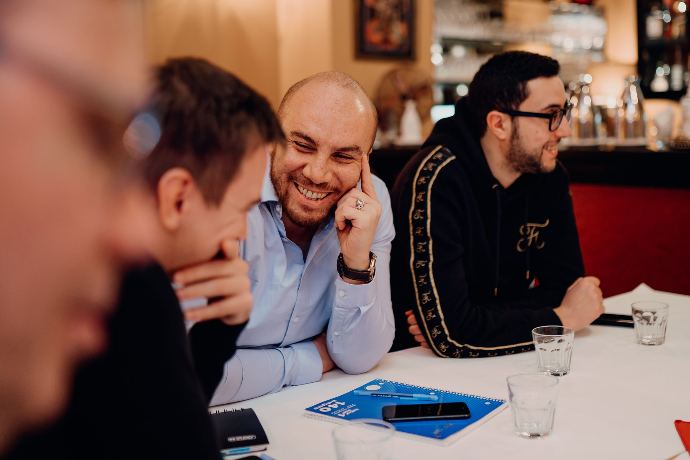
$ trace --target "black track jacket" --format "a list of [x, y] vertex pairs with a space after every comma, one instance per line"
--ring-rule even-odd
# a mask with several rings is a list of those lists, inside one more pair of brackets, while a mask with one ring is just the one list
[[407, 348], [416, 344], [409, 332], [404, 311], [413, 310], [419, 325], [431, 348], [438, 356], [459, 358], [504, 355], [533, 349], [531, 331], [536, 326], [562, 324], [552, 308], [559, 306], [568, 286], [585, 274], [566, 171], [559, 161], [553, 172], [546, 174], [523, 174], [506, 190], [492, 175], [478, 138], [468, 122], [470, 115], [465, 100], [461, 99], [456, 106], [456, 115], [438, 122], [422, 149], [413, 157], [400, 174], [391, 193], [397, 235], [393, 243], [391, 267], [392, 296], [397, 330], [393, 349]]

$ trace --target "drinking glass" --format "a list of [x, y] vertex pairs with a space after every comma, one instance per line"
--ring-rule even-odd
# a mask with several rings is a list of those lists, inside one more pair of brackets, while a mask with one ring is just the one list
[[538, 358], [539, 372], [547, 373], [552, 375], [561, 376], [566, 375], [570, 370], [573, 341], [574, 339], [574, 330], [570, 328], [562, 326], [543, 326], [532, 329], [533, 339]]
[[385, 421], [374, 419], [359, 419], [344, 425], [336, 427], [333, 431], [333, 436], [338, 460], [388, 460], [392, 458], [392, 439], [395, 432], [395, 427], [391, 424]]
[[645, 345], [662, 345], [665, 341], [666, 330], [668, 319], [669, 307], [666, 303], [651, 301], [645, 301], [641, 302], [636, 302], [632, 304], [632, 313], [637, 339], [637, 343]]
[[509, 399], [514, 421], [516, 435], [527, 438], [539, 438], [547, 436], [552, 432], [556, 406], [558, 378], [543, 374], [520, 374], [508, 377], [507, 381], [509, 392]]

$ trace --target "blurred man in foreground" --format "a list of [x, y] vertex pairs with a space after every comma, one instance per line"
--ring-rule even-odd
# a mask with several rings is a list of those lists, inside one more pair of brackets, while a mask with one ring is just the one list
[[19, 432], [55, 417], [65, 405], [75, 367], [84, 359], [102, 351], [106, 345], [105, 322], [112, 309], [123, 265], [139, 258], [148, 242], [151, 229], [141, 206], [143, 200], [124, 174], [128, 162], [121, 139], [132, 115], [147, 96], [147, 75], [143, 51], [141, 5], [132, 0], [28, 0], [16, 1], [0, 0], [0, 319], [0, 452], [4, 451]]
[[[99, 459], [147, 459], [151, 458], [209, 460], [221, 459], [207, 407], [208, 401], [222, 375], [224, 364], [234, 353], [236, 339], [248, 319], [252, 304], [247, 264], [238, 257], [238, 242], [247, 236], [247, 211], [258, 203], [270, 146], [283, 141], [282, 131], [269, 103], [237, 78], [206, 61], [192, 58], [172, 59], [157, 70], [157, 86], [150, 109], [137, 116], [131, 128], [140, 132], [127, 138], [145, 138], [145, 132], [161, 132], [159, 142], [140, 164], [154, 201], [149, 212], [156, 217], [155, 240], [151, 253], [158, 263], [133, 270], [126, 276], [118, 308], [110, 324], [111, 345], [107, 353], [78, 371], [72, 401], [65, 417], [54, 427], [19, 444], [10, 460], [32, 459], [49, 450], [53, 459], [90, 460], [97, 451]], [[192, 326], [188, 336], [197, 360], [192, 363], [181, 308], [168, 276], [182, 267], [192, 276], [178, 283], [179, 292], [210, 299], [209, 305], [187, 311], [187, 318], [201, 321]], [[209, 276], [207, 267], [222, 266], [221, 272]]]

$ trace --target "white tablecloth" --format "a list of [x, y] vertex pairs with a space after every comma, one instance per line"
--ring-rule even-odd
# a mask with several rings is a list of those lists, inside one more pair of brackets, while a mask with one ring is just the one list
[[[677, 419], [690, 421], [690, 297], [655, 291], [643, 284], [631, 292], [605, 299], [606, 312], [630, 314], [630, 303], [640, 300], [656, 300], [668, 302], [670, 310], [666, 344], [655, 347], [637, 345], [633, 329], [607, 326], [590, 326], [576, 333], [570, 374], [560, 378], [554, 432], [545, 439], [521, 439], [514, 434], [511, 412], [509, 408], [447, 448], [401, 438], [395, 438], [395, 459], [526, 459], [666, 459], [684, 449], [673, 423]], [[270, 441], [270, 447], [266, 453], [277, 460], [336, 459], [331, 433], [336, 425], [303, 417], [304, 408], [348, 391], [375, 378], [381, 378], [472, 394], [507, 399], [506, 377], [513, 374], [536, 371], [536, 356], [534, 352], [501, 357], [474, 359], [440, 359], [426, 349], [416, 348], [388, 354], [369, 374], [347, 375], [338, 370], [327, 373], [318, 383], [286, 388], [275, 394], [219, 408], [254, 407]], [[686, 452], [678, 460], [690, 458]]]

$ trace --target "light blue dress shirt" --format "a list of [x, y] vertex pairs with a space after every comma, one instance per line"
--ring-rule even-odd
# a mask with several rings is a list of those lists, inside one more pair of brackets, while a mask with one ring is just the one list
[[238, 339], [238, 349], [235, 356], [226, 363], [223, 376], [211, 401], [211, 406], [244, 400], [279, 391], [283, 386], [305, 384], [320, 380], [322, 373], [322, 361], [312, 339], [327, 329], [327, 345], [330, 356], [339, 368], [350, 374], [366, 372], [376, 365], [392, 346], [394, 326], [390, 292], [389, 269], [391, 242], [395, 234], [389, 195], [384, 183], [375, 176], [373, 182], [382, 211], [371, 250], [377, 257], [375, 278], [370, 284], [354, 285], [344, 282], [337, 273], [336, 264], [340, 249], [333, 218], [321, 224], [313, 238], [305, 261], [301, 249], [287, 238], [282, 216], [282, 206], [278, 203], [276, 193], [267, 175], [264, 181], [261, 203], [248, 213], [248, 237], [240, 246], [240, 256], [249, 263], [249, 275], [252, 285], [253, 309], [247, 326]]

